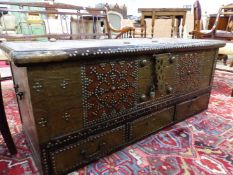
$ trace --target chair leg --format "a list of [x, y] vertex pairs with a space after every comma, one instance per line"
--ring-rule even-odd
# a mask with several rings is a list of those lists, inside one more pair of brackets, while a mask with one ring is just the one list
[[227, 65], [228, 55], [222, 54], [218, 54], [218, 59], [221, 60], [223, 59], [223, 64], [226, 65]]
[[233, 59], [230, 64], [230, 67], [233, 67]]
[[223, 60], [223, 64], [226, 65], [227, 65], [228, 55], [224, 55]]
[[2, 94], [1, 85], [0, 83], [0, 122], [1, 120], [0, 125], [0, 132], [1, 132], [4, 139], [4, 141], [5, 141], [9, 151], [12, 155], [16, 154], [17, 152], [16, 148], [11, 135], [9, 127], [7, 121], [5, 112], [4, 107]]

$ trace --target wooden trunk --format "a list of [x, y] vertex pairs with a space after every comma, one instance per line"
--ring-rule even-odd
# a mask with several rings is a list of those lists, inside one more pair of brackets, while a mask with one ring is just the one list
[[119, 149], [163, 128], [207, 109], [210, 93], [213, 73], [218, 48], [224, 46], [225, 42], [202, 40], [168, 39], [125, 39], [121, 40], [101, 40], [42, 42], [30, 42], [4, 43], [0, 45], [12, 60], [11, 64], [21, 117], [28, 142], [31, 146], [36, 163], [43, 174], [64, 174]]

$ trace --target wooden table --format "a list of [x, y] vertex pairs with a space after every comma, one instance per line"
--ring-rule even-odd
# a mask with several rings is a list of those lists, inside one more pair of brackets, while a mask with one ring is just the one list
[[[139, 8], [138, 11], [139, 12], [141, 13], [141, 25], [144, 25], [144, 19], [147, 18], [152, 18], [152, 24], [151, 35], [153, 38], [154, 34], [154, 29], [155, 19], [163, 17], [167, 18], [171, 18], [172, 20], [171, 27], [172, 25], [171, 33], [171, 37], [175, 36], [174, 35], [175, 25], [175, 19], [177, 19], [177, 22], [176, 27], [179, 29], [181, 23], [181, 19], [183, 19], [182, 22], [182, 26], [181, 33], [177, 30], [177, 37], [183, 37], [183, 34], [186, 17], [186, 12], [192, 10], [189, 8]], [[146, 33], [144, 33], [144, 37], [146, 37]]]

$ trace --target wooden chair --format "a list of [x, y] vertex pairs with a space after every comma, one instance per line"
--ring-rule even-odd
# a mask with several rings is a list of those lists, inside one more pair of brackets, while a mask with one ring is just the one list
[[[233, 31], [232, 33], [233, 26], [232, 24], [233, 20], [232, 15], [233, 17], [233, 6], [232, 4], [221, 7], [218, 12], [215, 22], [213, 26], [210, 30], [200, 30], [202, 29], [201, 24], [201, 6], [198, 0], [194, 3], [194, 29], [191, 33], [193, 36], [193, 38], [205, 38], [218, 39], [222, 40], [231, 41], [233, 38]], [[222, 15], [228, 15], [230, 16], [228, 24], [225, 30], [218, 30], [219, 20], [220, 16], [224, 16]]]
[[[233, 4], [231, 4], [224, 6], [220, 8], [217, 15], [216, 16], [215, 21], [211, 29], [209, 30], [202, 30], [202, 26], [201, 17], [202, 13], [201, 12], [201, 6], [198, 0], [194, 3], [194, 29], [191, 33], [193, 37], [193, 38], [202, 39], [211, 39], [224, 40], [228, 43], [225, 47], [220, 49], [218, 59], [223, 59], [223, 63], [226, 65], [228, 57], [228, 53], [229, 54], [233, 55], [232, 44], [233, 46]], [[227, 15], [228, 19], [227, 23], [225, 27], [221, 26], [220, 20], [224, 17], [226, 17]], [[230, 64], [230, 66], [233, 66], [233, 60]]]
[[17, 153], [16, 147], [13, 141], [9, 128], [7, 121], [6, 115], [5, 113], [3, 99], [1, 85], [1, 81], [2, 79], [0, 74], [0, 131], [8, 148], [9, 152], [13, 155]]

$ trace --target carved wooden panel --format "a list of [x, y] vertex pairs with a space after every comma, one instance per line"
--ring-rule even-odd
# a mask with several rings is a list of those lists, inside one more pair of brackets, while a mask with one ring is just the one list
[[174, 54], [174, 58], [176, 59], [176, 72], [175, 70], [176, 78], [176, 93], [184, 93], [194, 91], [199, 89], [206, 88], [210, 85], [211, 76], [213, 68], [214, 61], [216, 56], [216, 51], [212, 50], [205, 51], [187, 52], [178, 54]]
[[200, 69], [201, 73], [200, 83], [199, 87], [200, 89], [205, 88], [209, 86], [210, 86], [211, 81], [212, 77], [211, 75], [213, 70], [213, 68], [215, 65], [215, 59], [212, 58], [216, 58], [217, 53], [216, 50], [211, 50], [209, 51], [201, 52], [199, 55], [200, 64], [201, 70]]
[[81, 92], [81, 75], [80, 68], [79, 64], [75, 63], [64, 63], [62, 64], [44, 65], [40, 65], [28, 68], [28, 72], [30, 91], [31, 98], [33, 109], [34, 116], [37, 129], [38, 136], [41, 143], [47, 142], [51, 138], [57, 137], [75, 131], [82, 129], [84, 124], [83, 119], [82, 99]]
[[136, 102], [137, 76], [137, 66], [136, 61], [115, 61], [113, 62], [83, 65], [82, 70], [82, 83], [83, 101], [84, 109], [85, 125], [92, 124], [101, 121], [103, 121], [107, 118], [113, 118], [121, 115], [129, 111], [135, 106]]
[[193, 52], [191, 53], [186, 53], [178, 54], [175, 56], [177, 60], [176, 67], [176, 91], [177, 93], [181, 93], [190, 92], [198, 89], [199, 87], [201, 72], [200, 61], [197, 55], [197, 53]]

